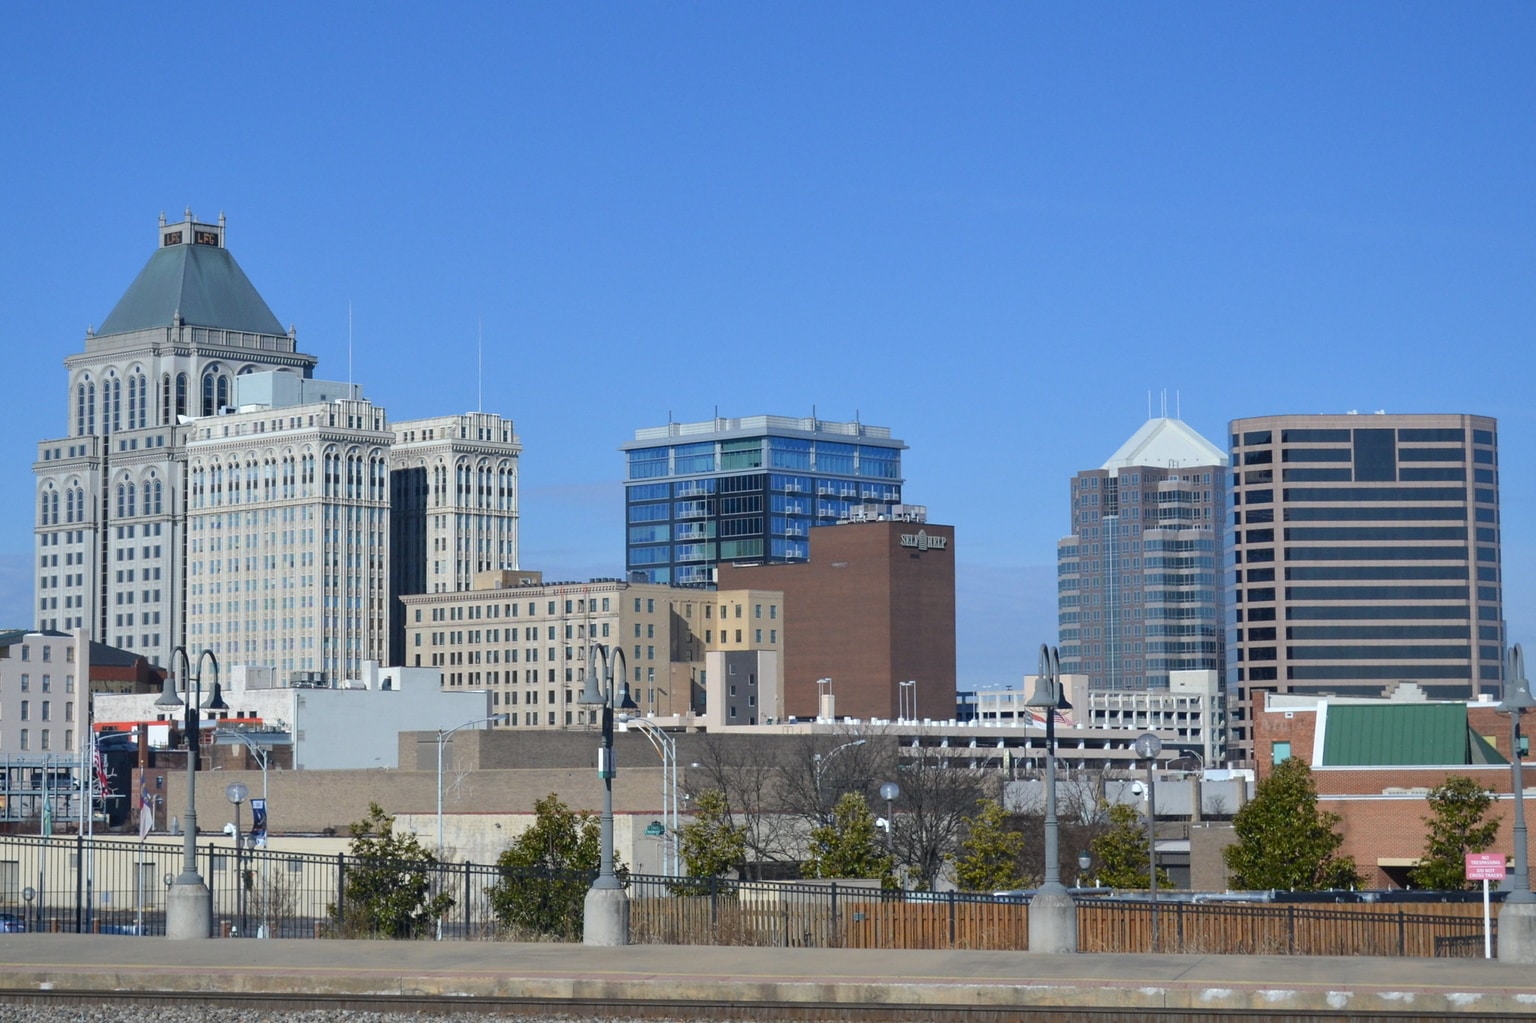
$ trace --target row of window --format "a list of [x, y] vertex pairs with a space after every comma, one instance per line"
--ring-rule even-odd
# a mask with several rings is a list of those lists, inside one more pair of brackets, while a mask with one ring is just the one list
[[[19, 732], [19, 749], [24, 752], [31, 750], [31, 730], [23, 727]], [[39, 747], [41, 751], [51, 750], [51, 729], [39, 729]], [[74, 729], [65, 729], [65, 743], [63, 748], [65, 752], [72, 752], [74, 748], [73, 741]]]

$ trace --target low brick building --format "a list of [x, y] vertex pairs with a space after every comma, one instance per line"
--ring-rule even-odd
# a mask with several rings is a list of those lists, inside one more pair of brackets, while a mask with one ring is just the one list
[[[1491, 851], [1513, 855], [1513, 814], [1509, 719], [1490, 701], [1454, 702], [1427, 701], [1415, 686], [1404, 684], [1390, 699], [1376, 699], [1271, 695], [1253, 723], [1260, 783], [1286, 757], [1297, 757], [1310, 765], [1318, 791], [1320, 808], [1341, 816], [1342, 854], [1353, 856], [1368, 887], [1404, 887], [1426, 844], [1427, 793], [1453, 775], [1468, 776], [1498, 797], [1489, 814], [1503, 822]], [[1525, 785], [1536, 779], [1536, 774], [1525, 774]]]

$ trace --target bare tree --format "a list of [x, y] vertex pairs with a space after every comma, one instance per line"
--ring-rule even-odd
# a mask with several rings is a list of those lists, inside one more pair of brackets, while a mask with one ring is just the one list
[[783, 747], [780, 759], [779, 788], [782, 812], [801, 818], [811, 826], [831, 822], [833, 808], [842, 795], [851, 792], [862, 794], [873, 806], [881, 783], [892, 778], [896, 769], [894, 743], [882, 729], [844, 727], [833, 734], [798, 734]]
[[940, 750], [906, 750], [909, 755], [902, 761], [894, 779], [901, 789], [893, 806], [891, 839], [896, 858], [914, 888], [930, 891], [959, 845], [966, 828], [966, 820], [976, 814], [992, 788], [979, 772], [947, 765]]
[[690, 767], [690, 787], [700, 790], [717, 789], [725, 796], [725, 824], [741, 832], [745, 841], [746, 860], [744, 876], [760, 880], [767, 864], [797, 862], [803, 839], [799, 828], [793, 827], [782, 812], [783, 798], [779, 788], [784, 771], [779, 743], [766, 738], [707, 733], [698, 747], [697, 767]]

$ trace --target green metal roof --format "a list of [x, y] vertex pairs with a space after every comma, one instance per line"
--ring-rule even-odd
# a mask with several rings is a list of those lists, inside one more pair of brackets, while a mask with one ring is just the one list
[[1456, 703], [1373, 705], [1338, 704], [1328, 707], [1322, 762], [1327, 767], [1364, 766], [1431, 766], [1506, 763], [1496, 750], [1469, 729], [1465, 704]]
[[174, 325], [178, 313], [183, 322], [190, 325], [281, 336], [287, 333], [228, 251], [215, 245], [175, 244], [158, 248], [97, 331], [99, 336]]

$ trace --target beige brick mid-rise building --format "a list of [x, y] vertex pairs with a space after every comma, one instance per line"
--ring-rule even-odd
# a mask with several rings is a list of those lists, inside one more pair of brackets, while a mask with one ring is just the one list
[[[316, 403], [242, 405], [239, 412], [196, 420], [187, 439], [187, 618], [189, 646], [213, 650], [223, 664], [262, 664], [276, 667], [283, 677], [304, 673], [331, 680], [359, 677], [365, 661], [382, 662], [385, 658], [389, 572], [389, 446], [393, 438], [384, 410], [357, 396]], [[293, 381], [324, 389], [324, 381]]]
[[[390, 456], [392, 500], [391, 591], [398, 595], [470, 590], [476, 573], [517, 569], [518, 563], [518, 459], [522, 448], [511, 421], [493, 413], [477, 412], [394, 423], [395, 437]], [[404, 619], [397, 603], [392, 609], [390, 663], [405, 663]]]
[[[630, 694], [643, 716], [686, 716], [702, 713], [710, 652], [778, 651], [784, 644], [782, 594], [759, 590], [711, 591], [601, 579], [584, 582], [545, 582], [538, 571], [505, 571], [477, 574], [473, 590], [404, 596], [406, 664], [442, 669], [444, 689], [483, 688], [492, 693], [492, 712], [509, 715], [502, 727], [557, 728], [587, 724], [586, 711], [576, 703], [585, 682], [589, 647], [596, 644], [622, 649]], [[783, 683], [775, 677], [770, 684], [774, 691]]]

